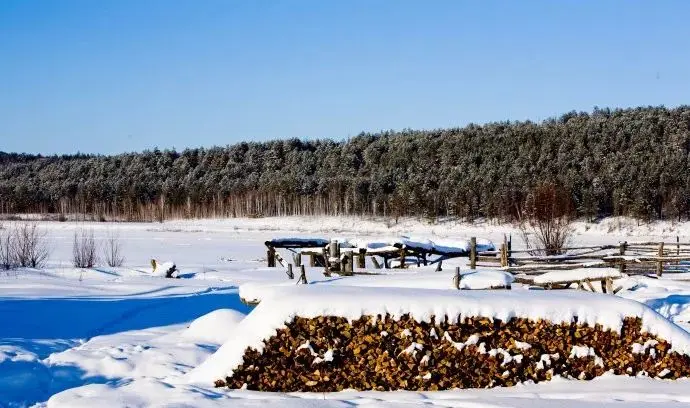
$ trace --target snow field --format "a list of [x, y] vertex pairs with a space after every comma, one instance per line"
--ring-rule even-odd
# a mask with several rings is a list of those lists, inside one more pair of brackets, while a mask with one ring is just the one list
[[[266, 268], [264, 241], [277, 236], [354, 236], [375, 241], [384, 236], [424, 237], [438, 244], [444, 240], [456, 242], [475, 235], [500, 243], [504, 234], [513, 234], [513, 248], [520, 248], [515, 228], [487, 222], [472, 224], [445, 222], [430, 224], [404, 218], [397, 224], [385, 220], [331, 217], [314, 219], [289, 217], [276, 219], [201, 220], [172, 221], [161, 224], [41, 223], [48, 233], [51, 255], [47, 269], [0, 272], [0, 406], [38, 404], [57, 407], [96, 406], [156, 406], [173, 405], [208, 406], [293, 406], [345, 406], [360, 405], [377, 406], [422, 405], [445, 406], [584, 406], [597, 405], [656, 406], [684, 406], [690, 399], [686, 380], [674, 382], [627, 378], [600, 378], [586, 384], [562, 380], [547, 384], [517, 386], [509, 389], [451, 391], [438, 393], [403, 393], [273, 394], [218, 390], [206, 384], [187, 384], [187, 374], [208, 358], [221, 345], [222, 327], [231, 327], [230, 318], [224, 323], [201, 320], [188, 327], [195, 320], [217, 309], [230, 309], [243, 314], [250, 309], [239, 301], [238, 287], [250, 287], [252, 282], [261, 294], [274, 285], [290, 285], [282, 268]], [[690, 283], [682, 276], [667, 276], [660, 280], [642, 277], [618, 279], [625, 287], [618, 295], [643, 303], [684, 328], [690, 319]], [[574, 243], [599, 244], [632, 241], [685, 240], [690, 238], [690, 224], [658, 223], [640, 225], [627, 219], [608, 219], [596, 224], [576, 223]], [[74, 230], [92, 228], [98, 243], [113, 232], [120, 236], [126, 261], [122, 268], [73, 269], [70, 264]], [[350, 285], [367, 281], [360, 286], [444, 289], [451, 287], [454, 266], [465, 267], [465, 260], [444, 261], [444, 272], [434, 275], [433, 269], [374, 277], [350, 277]], [[172, 280], [150, 277], [150, 259], [173, 260], [180, 270], [181, 279]], [[317, 270], [306, 273], [315, 288], [325, 280]], [[333, 280], [329, 285], [346, 285], [345, 279]]]

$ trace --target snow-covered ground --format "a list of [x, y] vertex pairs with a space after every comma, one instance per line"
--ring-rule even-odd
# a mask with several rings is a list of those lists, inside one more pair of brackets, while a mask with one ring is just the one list
[[[290, 217], [286, 218], [172, 221], [161, 224], [109, 223], [43, 223], [52, 253], [46, 269], [0, 272], [0, 406], [28, 406], [36, 404], [52, 407], [133, 406], [373, 406], [426, 405], [446, 407], [549, 406], [581, 407], [593, 405], [658, 406], [686, 406], [690, 401], [690, 382], [607, 376], [587, 383], [560, 379], [550, 383], [489, 390], [464, 390], [426, 393], [404, 392], [345, 392], [329, 394], [280, 394], [225, 390], [189, 381], [186, 374], [206, 360], [234, 333], [234, 328], [251, 308], [239, 301], [239, 286], [257, 291], [288, 282], [283, 268], [266, 268], [264, 241], [277, 237], [349, 237], [367, 239], [404, 235], [427, 238], [435, 242], [457, 242], [473, 236], [501, 242], [504, 234], [513, 234], [514, 247], [520, 247], [519, 237], [512, 225], [481, 223], [470, 225], [452, 222], [427, 223], [407, 218], [396, 223], [384, 220], [333, 217], [313, 219]], [[679, 275], [661, 278], [628, 278], [620, 295], [642, 302], [687, 329], [690, 318], [690, 281]], [[638, 225], [636, 221], [609, 218], [597, 224], [577, 223], [574, 243], [595, 244], [629, 241], [690, 240], [690, 224], [659, 223]], [[317, 270], [308, 270], [308, 280], [317, 284], [357, 285], [379, 287], [394, 286], [442, 289], [452, 287], [452, 268], [464, 265], [464, 259], [444, 263], [444, 272], [436, 273], [431, 269], [385, 276], [325, 279]], [[99, 243], [108, 235], [119, 234], [126, 260], [122, 268], [101, 267], [85, 270], [70, 267], [74, 231], [81, 228], [92, 229]], [[174, 261], [182, 279], [168, 279], [152, 276], [150, 260]]]

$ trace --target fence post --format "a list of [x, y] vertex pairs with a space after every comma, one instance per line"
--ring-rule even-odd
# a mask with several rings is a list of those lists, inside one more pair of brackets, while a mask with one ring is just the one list
[[334, 259], [335, 264], [329, 268], [332, 271], [341, 271], [340, 260], [340, 248], [339, 244], [337, 240], [332, 240], [329, 245], [329, 255], [331, 259]]
[[[663, 270], [663, 262], [664, 261], [660, 260], [657, 263], [657, 268], [656, 272], [657, 276], [662, 276]], [[658, 255], [661, 259], [664, 255], [664, 244], [665, 243], [661, 242], [659, 244]]]
[[298, 283], [307, 284], [306, 271], [304, 265], [300, 266], [300, 277]]
[[294, 279], [293, 266], [292, 264], [288, 264], [287, 273], [289, 279]]
[[310, 267], [315, 267], [316, 265], [315, 255], [314, 254], [310, 254], [309, 257], [309, 261]]
[[440, 260], [437, 264], [435, 271], [435, 272], [439, 272], [442, 271], [442, 262], [444, 261]]
[[401, 269], [405, 268], [406, 252], [405, 248], [401, 248], [400, 251], [400, 264], [399, 268]]
[[354, 264], [353, 253], [352, 251], [344, 251], [343, 253], [343, 257], [341, 261], [341, 270], [343, 275], [345, 275], [349, 276], [353, 275], [353, 268]]
[[501, 245], [500, 252], [500, 263], [501, 267], [505, 267], [508, 266], [507, 257], [507, 245], [505, 242]]
[[460, 267], [456, 267], [455, 269], [455, 273], [453, 281], [455, 286], [456, 290], [459, 290], [460, 288], [461, 275], [460, 274]]
[[679, 236], [676, 237], [677, 244], [676, 249], [677, 247], [677, 256], [680, 256], [680, 243]]
[[295, 266], [301, 266], [302, 264], [302, 260], [301, 262], [302, 256], [300, 252], [298, 252], [294, 254], [293, 259]]
[[275, 267], [275, 256], [276, 252], [274, 247], [270, 246], [272, 247], [268, 247], [267, 256], [267, 266], [270, 267]]
[[476, 237], [471, 237], [470, 242], [470, 268], [472, 269], [476, 269], [477, 255]]
[[360, 249], [359, 252], [358, 263], [358, 267], [362, 269], [365, 269], [366, 267], [366, 249]]
[[[619, 254], [624, 257], [626, 249], [627, 243], [627, 242], [621, 242], [619, 246]], [[621, 259], [620, 261], [619, 268], [620, 273], [623, 274], [626, 272], [626, 268], [625, 259]]]

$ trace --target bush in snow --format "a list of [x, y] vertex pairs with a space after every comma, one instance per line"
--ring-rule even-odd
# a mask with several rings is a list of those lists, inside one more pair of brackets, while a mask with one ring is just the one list
[[563, 253], [563, 248], [567, 246], [573, 232], [571, 226], [573, 214], [575, 213], [572, 199], [567, 191], [553, 183], [545, 183], [539, 185], [529, 194], [521, 217], [520, 228], [522, 238], [527, 248], [531, 250], [533, 255], [559, 255]]
[[73, 265], [78, 268], [93, 268], [97, 262], [97, 247], [92, 230], [86, 231], [82, 230], [79, 232], [75, 231], [73, 245]]
[[106, 264], [110, 267], [119, 267], [123, 265], [125, 259], [122, 253], [122, 248], [120, 240], [118, 234], [109, 233], [106, 239], [105, 243], [103, 247], [103, 258]]
[[13, 236], [13, 232], [0, 226], [0, 268], [7, 270], [17, 266], [17, 262], [14, 244]]
[[24, 267], [41, 268], [48, 259], [50, 252], [46, 239], [47, 234], [45, 230], [39, 229], [37, 224], [28, 222], [17, 227], [13, 230], [12, 237], [12, 246], [15, 259], [18, 266]]

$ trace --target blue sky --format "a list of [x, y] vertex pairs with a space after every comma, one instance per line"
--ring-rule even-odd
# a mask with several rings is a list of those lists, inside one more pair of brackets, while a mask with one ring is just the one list
[[565, 1], [245, 0], [1, 0], [0, 5], [0, 150], [50, 154], [80, 152], [103, 153], [232, 144], [244, 140], [263, 140], [294, 137], [343, 139], [363, 131], [410, 128], [437, 128], [504, 120], [540, 120], [572, 110], [661, 104], [671, 107], [690, 102], [690, 1]]

